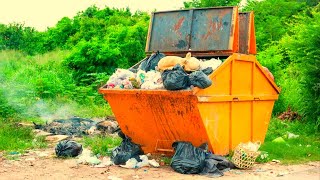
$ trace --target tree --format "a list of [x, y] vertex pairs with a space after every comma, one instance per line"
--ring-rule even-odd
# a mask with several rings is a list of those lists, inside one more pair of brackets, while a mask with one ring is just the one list
[[241, 0], [190, 0], [192, 1], [188, 1], [184, 2], [184, 7], [187, 8], [195, 8], [208, 7], [225, 6], [235, 6], [239, 4]]

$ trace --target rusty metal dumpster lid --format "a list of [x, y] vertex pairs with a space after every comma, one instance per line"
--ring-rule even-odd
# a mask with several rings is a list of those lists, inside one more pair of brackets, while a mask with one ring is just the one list
[[158, 51], [171, 55], [184, 55], [188, 52], [192, 52], [195, 55], [201, 56], [202, 55], [225, 55], [227, 56], [235, 52], [238, 52], [238, 36], [239, 32], [238, 21], [238, 7], [215, 7], [213, 8], [206, 8], [156, 12], [152, 13], [149, 28], [146, 46], [146, 53], [149, 54]]

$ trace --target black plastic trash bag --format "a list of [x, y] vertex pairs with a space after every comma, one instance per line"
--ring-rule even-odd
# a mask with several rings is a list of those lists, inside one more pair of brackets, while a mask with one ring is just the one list
[[204, 69], [203, 68], [202, 72], [207, 75], [210, 75], [213, 71], [212, 67], [208, 67]]
[[57, 157], [75, 157], [82, 153], [82, 145], [74, 141], [66, 140], [62, 140], [64, 141], [60, 141], [56, 146], [55, 150]]
[[183, 174], [198, 174], [202, 172], [205, 165], [205, 153], [203, 149], [198, 148], [194, 147], [191, 143], [187, 142], [174, 142], [172, 145], [175, 151], [175, 153], [171, 161], [171, 162], [170, 166], [176, 171]]
[[176, 171], [183, 174], [199, 174], [208, 176], [212, 177], [216, 177], [223, 176], [223, 172], [235, 168], [235, 165], [224, 157], [212, 154], [206, 152], [208, 148], [207, 144], [204, 144], [198, 147], [194, 147], [191, 143], [187, 142], [176, 142], [171, 146], [175, 149], [175, 153], [171, 161], [171, 167]]
[[[143, 154], [142, 150], [140, 146], [132, 142], [131, 139], [125, 136], [124, 136], [123, 140], [119, 146], [112, 150], [111, 159], [115, 165], [124, 164], [129, 160], [129, 159], [134, 158], [138, 160], [138, 162], [141, 161], [139, 157], [139, 155], [141, 155]], [[122, 133], [121, 131], [122, 135], [125, 135]]]
[[170, 90], [177, 90], [186, 89], [191, 86], [190, 80], [188, 75], [181, 66], [182, 65], [178, 64], [174, 66], [172, 70], [165, 70], [161, 75], [165, 89]]
[[212, 85], [212, 81], [209, 78], [204, 72], [200, 71], [196, 71], [192, 73], [191, 73], [189, 77], [190, 79], [191, 85], [198, 87], [202, 89], [204, 89]]
[[139, 69], [144, 70], [146, 72], [147, 72], [151, 70], [155, 70], [156, 65], [157, 67], [159, 60], [166, 56], [164, 54], [159, 52], [158, 50], [157, 52], [152, 54], [148, 59], [144, 61], [140, 64]]
[[200, 174], [214, 177], [219, 177], [225, 175], [222, 173], [229, 170], [235, 168], [235, 165], [231, 162], [225, 158], [221, 156], [215, 155], [207, 152], [205, 162], [205, 166], [203, 170]]

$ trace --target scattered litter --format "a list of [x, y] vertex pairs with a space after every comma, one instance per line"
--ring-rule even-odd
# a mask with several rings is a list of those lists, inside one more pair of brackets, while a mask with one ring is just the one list
[[257, 150], [260, 148], [261, 143], [259, 142], [254, 143], [250, 142], [246, 143], [241, 143], [235, 148], [234, 153], [232, 157], [232, 161], [235, 165], [237, 167], [241, 169], [248, 169], [252, 168], [256, 159], [260, 154], [261, 153]]
[[306, 144], [306, 147], [310, 147], [312, 146], [308, 144], [307, 146]]
[[25, 161], [33, 161], [37, 160], [33, 157], [29, 158], [26, 158]]
[[93, 155], [91, 151], [87, 149], [83, 149], [83, 150], [82, 154], [78, 157], [77, 163], [80, 164], [96, 165], [100, 164], [101, 162], [97, 157]]
[[139, 179], [141, 178], [137, 175], [133, 176], [133, 179]]
[[74, 141], [65, 140], [60, 142], [56, 145], [56, 146], [55, 150], [57, 157], [75, 157], [82, 153], [82, 145]]
[[140, 155], [139, 157], [141, 161], [142, 162], [138, 162], [137, 165], [138, 169], [139, 168], [147, 166], [149, 166], [148, 157], [145, 155]]
[[256, 172], [266, 172], [266, 170], [259, 168], [254, 171]]
[[121, 180], [123, 179], [116, 176], [108, 176], [107, 179], [110, 180]]
[[230, 171], [233, 172], [235, 174], [243, 174], [243, 172], [236, 170], [232, 170], [234, 171]]
[[103, 157], [102, 162], [100, 164], [93, 166], [97, 168], [102, 168], [107, 167], [113, 165], [113, 163], [110, 159], [110, 157]]
[[277, 174], [276, 177], [281, 177], [288, 174], [288, 172], [281, 172]]
[[44, 152], [36, 151], [35, 152], [38, 157], [48, 157], [49, 156], [48, 152]]
[[120, 165], [120, 167], [131, 169], [138, 168], [137, 163], [138, 165], [138, 161], [134, 158], [130, 158], [125, 164], [126, 165]]
[[153, 158], [152, 160], [148, 160], [148, 157], [145, 155], [140, 155], [138, 160], [135, 158], [131, 158], [124, 164], [126, 165], [120, 165], [120, 167], [131, 169], [145, 167], [151, 166], [154, 167], [158, 167], [160, 166], [158, 162], [156, 162]]
[[287, 138], [290, 139], [294, 139], [299, 137], [300, 136], [289, 132], [287, 132]]
[[143, 153], [140, 146], [132, 142], [130, 138], [126, 136], [122, 137], [122, 136], [119, 137], [123, 138], [123, 139], [120, 145], [112, 150], [111, 159], [116, 165], [125, 164], [129, 159], [134, 158], [139, 159], [139, 155], [143, 154]]
[[10, 155], [22, 155], [18, 152], [14, 151], [7, 153]]
[[272, 142], [279, 143], [285, 143], [285, 140], [281, 137], [279, 137], [273, 140], [272, 141]]
[[279, 163], [280, 163], [280, 160], [274, 159], [272, 159], [272, 162]]
[[33, 129], [33, 133], [34, 132], [36, 137], [43, 136], [48, 136], [53, 134], [39, 129]]
[[160, 165], [155, 159], [151, 159], [153, 160], [148, 160], [149, 164], [153, 167], [157, 167], [155, 168], [160, 167]]
[[65, 135], [49, 135], [51, 136], [47, 136], [45, 139], [45, 140], [53, 143], [65, 140], [69, 138], [69, 136]]
[[268, 158], [269, 154], [267, 153], [269, 152], [261, 151], [260, 156], [261, 159], [265, 159]]

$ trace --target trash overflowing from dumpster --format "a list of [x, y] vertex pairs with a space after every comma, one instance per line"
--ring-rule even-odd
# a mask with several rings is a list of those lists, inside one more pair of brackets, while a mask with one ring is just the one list
[[150, 57], [142, 61], [137, 69], [117, 69], [113, 75], [111, 76], [105, 86], [110, 89], [157, 89], [178, 90], [189, 89], [193, 87], [198, 87], [204, 89], [211, 86], [212, 82], [207, 75], [209, 75], [222, 64], [222, 61], [218, 59], [212, 58], [210, 60], [202, 59], [198, 59], [194, 57], [191, 57], [191, 53], [187, 53], [186, 57], [182, 58], [177, 56], [166, 56], [158, 51], [157, 53], [153, 53]]

